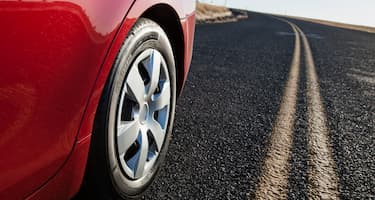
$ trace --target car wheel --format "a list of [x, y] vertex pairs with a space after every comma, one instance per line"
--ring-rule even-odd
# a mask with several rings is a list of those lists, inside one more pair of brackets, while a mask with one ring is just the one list
[[176, 99], [176, 77], [174, 56], [170, 43], [166, 34], [160, 26], [152, 20], [141, 18], [132, 29], [122, 46], [106, 84], [97, 112], [91, 143], [87, 168], [84, 183], [85, 190], [91, 198], [102, 199], [118, 199], [139, 197], [146, 189], [154, 179], [165, 157], [171, 135], [173, 125]]

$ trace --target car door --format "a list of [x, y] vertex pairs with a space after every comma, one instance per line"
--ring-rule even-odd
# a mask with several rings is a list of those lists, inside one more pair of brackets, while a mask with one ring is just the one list
[[96, 0], [88, 1], [80, 0], [46, 1], [39, 1], [0, 1], [0, 129], [0, 199], [14, 198], [19, 199], [26, 197], [53, 176], [67, 159], [72, 149], [93, 86], [103, 61], [119, 26], [134, 0], [112, 0], [108, 1]]

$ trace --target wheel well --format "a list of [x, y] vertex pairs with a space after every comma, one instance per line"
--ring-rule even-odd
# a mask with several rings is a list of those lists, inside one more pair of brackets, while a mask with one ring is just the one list
[[150, 19], [154, 21], [159, 24], [166, 33], [171, 43], [174, 55], [175, 55], [175, 59], [177, 83], [177, 94], [179, 94], [181, 89], [182, 89], [184, 77], [184, 37], [182, 27], [179, 18], [177, 14], [172, 7], [166, 4], [157, 4], [146, 11], [142, 16], [142, 17]]

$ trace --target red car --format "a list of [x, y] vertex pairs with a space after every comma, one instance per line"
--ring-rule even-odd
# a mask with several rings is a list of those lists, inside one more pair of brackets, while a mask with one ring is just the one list
[[195, 21], [195, 0], [0, 0], [0, 7], [0, 195], [0, 199], [70, 199], [81, 189], [89, 192], [90, 198], [105, 199], [119, 199], [139, 196], [150, 184], [158, 171], [165, 156], [171, 136], [177, 95], [181, 92], [191, 61]]

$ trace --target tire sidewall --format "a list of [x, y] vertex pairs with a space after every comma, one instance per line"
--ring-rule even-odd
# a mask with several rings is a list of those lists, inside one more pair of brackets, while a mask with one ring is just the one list
[[[106, 127], [105, 128], [107, 137], [106, 139], [107, 171], [115, 192], [121, 196], [126, 198], [139, 196], [151, 183], [159, 170], [162, 163], [165, 158], [171, 136], [174, 118], [176, 99], [176, 83], [175, 62], [172, 49], [167, 36], [161, 28], [156, 23], [149, 20], [141, 19], [135, 26], [131, 34], [127, 38], [122, 47], [111, 74], [110, 89], [108, 101], [108, 106]], [[165, 141], [157, 159], [150, 171], [143, 177], [138, 180], [134, 181], [128, 178], [122, 170], [117, 154], [115, 140], [116, 142], [116, 133], [115, 129], [116, 125], [118, 103], [123, 87], [125, 81], [130, 68], [139, 54], [150, 48], [158, 50], [162, 55], [166, 62], [171, 84], [171, 100], [169, 112], [169, 118], [166, 131]]]

